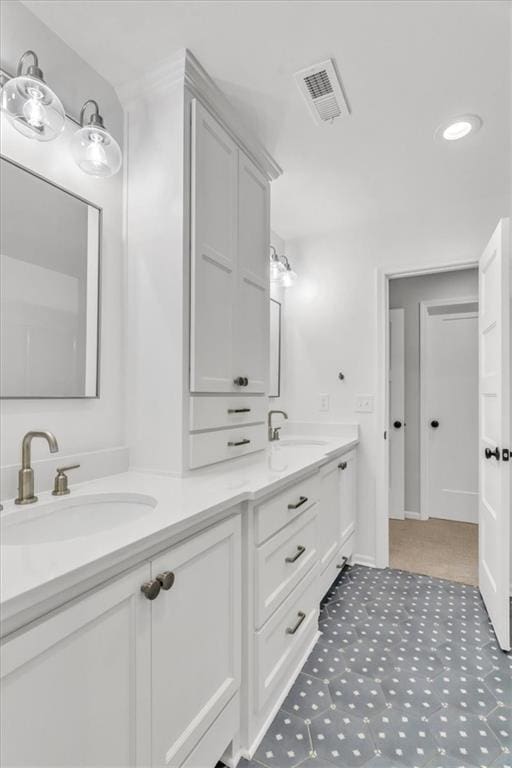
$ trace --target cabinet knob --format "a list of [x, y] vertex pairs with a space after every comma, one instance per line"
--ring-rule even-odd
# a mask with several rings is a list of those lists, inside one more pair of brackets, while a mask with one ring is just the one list
[[346, 461], [342, 461], [338, 466], [339, 469], [341, 470], [345, 470], [347, 466], [347, 462]]
[[160, 584], [160, 585], [163, 590], [169, 590], [173, 585], [175, 580], [175, 576], [173, 572], [169, 571], [165, 571], [156, 575], [156, 579]]
[[153, 579], [145, 582], [141, 585], [141, 591], [148, 600], [153, 600], [159, 595], [160, 591], [162, 585], [158, 579]]
[[247, 377], [245, 377], [239, 376], [234, 379], [234, 384], [238, 386], [244, 387], [249, 385], [248, 384], [249, 382]]

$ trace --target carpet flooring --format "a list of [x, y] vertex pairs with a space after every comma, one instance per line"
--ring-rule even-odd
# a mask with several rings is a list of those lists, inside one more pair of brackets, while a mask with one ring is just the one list
[[404, 520], [390, 520], [389, 534], [390, 550], [390, 566], [394, 568], [476, 586], [478, 582], [478, 525], [431, 518], [425, 521], [408, 519]]

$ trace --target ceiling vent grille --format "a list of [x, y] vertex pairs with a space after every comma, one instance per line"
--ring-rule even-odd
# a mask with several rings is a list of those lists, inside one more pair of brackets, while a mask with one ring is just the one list
[[294, 74], [298, 87], [306, 101], [314, 119], [317, 124], [331, 123], [337, 118], [349, 114], [349, 108], [338, 77], [332, 59], [328, 60], [299, 71]]

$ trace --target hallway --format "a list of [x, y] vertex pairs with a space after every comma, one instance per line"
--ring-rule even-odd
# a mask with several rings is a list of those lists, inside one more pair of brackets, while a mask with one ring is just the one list
[[474, 586], [478, 585], [478, 526], [474, 524], [431, 518], [427, 520], [390, 520], [389, 538], [390, 546], [390, 567], [438, 578], [446, 579]]

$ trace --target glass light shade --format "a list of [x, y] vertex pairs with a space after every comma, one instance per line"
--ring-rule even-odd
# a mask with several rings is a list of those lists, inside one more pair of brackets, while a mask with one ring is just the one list
[[270, 267], [270, 279], [272, 283], [281, 282], [282, 277], [286, 270], [284, 264], [278, 259], [272, 259]]
[[114, 175], [119, 171], [122, 161], [122, 154], [118, 143], [104, 128], [97, 125], [87, 125], [77, 130], [71, 141], [71, 150], [74, 160], [83, 172], [96, 177], [105, 178]]
[[283, 275], [281, 279], [281, 283], [283, 287], [287, 288], [292, 286], [296, 281], [298, 277], [294, 270], [288, 267]]
[[20, 75], [7, 81], [2, 89], [1, 108], [15, 129], [26, 137], [40, 141], [50, 141], [56, 139], [64, 129], [66, 119], [64, 109], [59, 99], [49, 87], [41, 79], [28, 75]]

